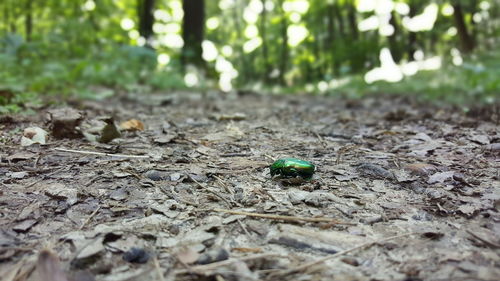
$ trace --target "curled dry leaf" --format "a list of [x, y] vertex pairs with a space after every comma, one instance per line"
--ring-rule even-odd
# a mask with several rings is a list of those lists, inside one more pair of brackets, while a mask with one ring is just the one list
[[136, 119], [130, 119], [130, 120], [123, 122], [120, 124], [120, 128], [123, 130], [128, 131], [144, 131], [144, 123]]
[[42, 144], [46, 144], [46, 139], [48, 132], [38, 127], [30, 127], [25, 129], [23, 133], [23, 137], [21, 139], [21, 146], [29, 146], [36, 143]]

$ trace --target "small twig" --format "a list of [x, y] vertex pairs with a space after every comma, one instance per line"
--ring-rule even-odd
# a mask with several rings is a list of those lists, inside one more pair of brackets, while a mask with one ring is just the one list
[[373, 245], [395, 239], [412, 235], [417, 233], [413, 232], [399, 235], [392, 236], [378, 240], [370, 242], [365, 243], [349, 249], [330, 255], [302, 265], [276, 274], [278, 276], [272, 276], [274, 277], [287, 275], [295, 273], [301, 271], [305, 270], [311, 267], [335, 258], [357, 250], [373, 246]]
[[466, 230], [467, 234], [468, 233], [475, 238], [479, 240], [490, 247], [497, 249], [499, 249], [500, 248], [500, 244], [495, 243], [491, 241], [489, 241], [481, 237], [477, 234], [473, 232], [470, 230]]
[[101, 206], [98, 206], [96, 210], [89, 215], [91, 216], [87, 217], [87, 218], [79, 228], [78, 230], [82, 230], [90, 221], [97, 213], [100, 210]]
[[315, 222], [325, 222], [333, 224], [342, 225], [357, 225], [353, 223], [343, 222], [328, 218], [320, 218], [300, 217], [294, 216], [276, 215], [268, 214], [256, 213], [241, 211], [236, 211], [224, 209], [211, 209], [212, 211], [232, 214], [239, 215], [243, 215], [251, 217], [256, 217], [276, 220], [293, 221], [298, 222], [296, 221]]
[[207, 186], [199, 182], [194, 178], [190, 175], [188, 175], [189, 179], [196, 183], [199, 186], [203, 189], [207, 191], [218, 198], [225, 202], [229, 207], [233, 206], [233, 204], [228, 200], [216, 192], [212, 190]]
[[58, 148], [54, 148], [54, 150], [64, 152], [74, 153], [85, 154], [94, 155], [105, 156], [123, 158], [137, 158], [141, 159], [150, 158], [149, 156], [145, 155], [135, 155], [117, 154], [105, 153], [92, 151], [74, 150], [70, 149]]
[[38, 180], [36, 180], [29, 184], [24, 187], [25, 189], [30, 187], [42, 181], [51, 176], [55, 175], [55, 174], [60, 172], [66, 169], [70, 169], [73, 168], [74, 165], [70, 165], [69, 167], [65, 166], [61, 168], [46, 175], [44, 175]]
[[153, 262], [155, 270], [158, 276], [158, 280], [160, 281], [164, 281], [165, 280], [162, 272], [161, 271], [161, 267], [156, 256], [153, 257]]
[[276, 257], [280, 256], [279, 254], [269, 253], [264, 253], [266, 254], [262, 254], [252, 255], [248, 256], [239, 258], [232, 258], [218, 262], [213, 263], [204, 265], [193, 266], [188, 269], [190, 270], [179, 270], [175, 272], [176, 276], [178, 274], [195, 273], [202, 274], [206, 274], [208, 271], [240, 261], [246, 261], [271, 257]]

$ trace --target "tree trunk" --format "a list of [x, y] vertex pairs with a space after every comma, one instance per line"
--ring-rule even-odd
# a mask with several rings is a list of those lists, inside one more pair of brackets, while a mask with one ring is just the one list
[[182, 62], [184, 66], [191, 64], [203, 67], [204, 63], [202, 57], [202, 43], [204, 36], [205, 10], [204, 0], [183, 0], [183, 9], [184, 13], [182, 34], [184, 42], [184, 45], [182, 51]]
[[466, 53], [470, 53], [474, 48], [474, 42], [472, 37], [469, 33], [466, 26], [462, 9], [462, 7], [459, 2], [456, 2], [452, 4], [452, 5], [454, 9], [453, 17], [454, 19], [455, 25], [457, 29], [457, 33], [458, 33], [462, 50], [462, 51]]
[[146, 39], [146, 45], [149, 46], [150, 40], [153, 35], [153, 30], [154, 18], [153, 14], [154, 10], [155, 2], [154, 0], [138, 0], [137, 7], [138, 11], [137, 11], [139, 23], [138, 30], [139, 28], [139, 34]]
[[356, 15], [356, 9], [352, 0], [347, 4], [348, 6], [348, 20], [350, 27], [351, 31], [351, 35], [354, 40], [357, 40], [358, 38], [358, 31]]
[[[408, 32], [408, 44], [407, 49], [408, 61], [413, 61], [414, 59], [414, 53], [416, 52], [417, 38], [417, 33], [409, 31]], [[416, 14], [416, 9], [415, 5], [410, 2], [409, 5], [410, 10], [409, 11], [409, 15], [412, 19]]]
[[267, 25], [266, 27], [267, 19], [267, 12], [265, 6], [265, 0], [260, 1], [262, 2], [263, 8], [261, 13], [260, 32], [262, 40], [262, 52], [264, 63], [264, 74], [263, 79], [265, 83], [269, 83], [269, 77], [271, 70], [271, 66], [269, 62], [268, 46], [266, 36], [267, 38]]
[[334, 4], [334, 9], [335, 17], [337, 20], [339, 32], [341, 37], [344, 38], [345, 38], [345, 33], [344, 22], [342, 16], [342, 14], [338, 5], [339, 4]]
[[32, 28], [32, 0], [27, 0], [26, 4], [25, 27], [26, 40], [29, 41], [31, 40]]
[[400, 62], [402, 58], [402, 52], [399, 43], [398, 44], [399, 41], [397, 37], [399, 33], [400, 29], [396, 19], [396, 14], [394, 10], [391, 14], [391, 17], [389, 22], [394, 28], [394, 33], [390, 36], [388, 37], [389, 45], [390, 50], [393, 58], [396, 63]]
[[288, 61], [289, 52], [288, 47], [288, 34], [287, 36], [288, 23], [285, 12], [283, 9], [283, 0], [279, 2], [280, 9], [282, 14], [281, 23], [281, 34], [282, 40], [281, 51], [281, 55], [279, 71], [279, 81], [281, 85], [285, 85], [285, 77], [284, 77], [286, 72]]

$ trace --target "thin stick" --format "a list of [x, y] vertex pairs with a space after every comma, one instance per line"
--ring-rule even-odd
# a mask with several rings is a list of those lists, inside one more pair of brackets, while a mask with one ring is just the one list
[[79, 228], [78, 230], [82, 230], [90, 221], [97, 213], [100, 210], [101, 206], [98, 206], [98, 208], [90, 214], [90, 215], [83, 223]]
[[475, 233], [469, 230], [465, 231], [475, 238], [479, 240], [490, 247], [498, 249], [499, 247], [500, 249], [500, 245], [491, 241], [489, 241], [481, 237]]
[[287, 275], [301, 271], [316, 265], [335, 258], [360, 249], [370, 247], [376, 244], [387, 241], [416, 234], [418, 234], [414, 232], [410, 233], [392, 236], [382, 239], [370, 242], [365, 243], [349, 249], [324, 257], [297, 267], [281, 272], [276, 275], [282, 276]]
[[291, 216], [277, 215], [257, 213], [248, 212], [240, 211], [236, 211], [224, 209], [211, 209], [212, 211], [232, 214], [239, 215], [243, 215], [251, 217], [256, 217], [276, 220], [293, 221], [298, 222], [296, 221], [315, 222], [324, 222], [333, 224], [344, 225], [357, 225], [353, 223], [343, 222], [328, 218], [317, 218], [303, 217]]
[[85, 154], [93, 155], [106, 156], [112, 157], [127, 158], [138, 158], [142, 159], [149, 158], [149, 156], [145, 155], [135, 155], [117, 154], [105, 153], [92, 151], [74, 150], [70, 149], [58, 148], [54, 148], [54, 150], [64, 152], [74, 153]]
[[213, 263], [204, 265], [193, 266], [186, 270], [179, 270], [174, 273], [177, 274], [193, 273], [203, 274], [208, 272], [206, 271], [212, 270], [219, 267], [231, 264], [238, 261], [246, 261], [265, 258], [272, 257], [277, 257], [281, 255], [270, 253], [264, 253], [266, 254], [262, 254], [252, 255], [248, 256], [239, 258], [232, 258], [218, 262]]

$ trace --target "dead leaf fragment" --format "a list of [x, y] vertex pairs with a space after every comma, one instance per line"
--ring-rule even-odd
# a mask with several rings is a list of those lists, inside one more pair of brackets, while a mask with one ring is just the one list
[[136, 119], [130, 119], [130, 120], [123, 122], [120, 124], [120, 128], [123, 130], [128, 131], [144, 131], [144, 123]]
[[43, 249], [39, 254], [36, 268], [38, 275], [40, 281], [68, 281], [66, 275], [62, 269], [58, 257], [49, 250]]
[[437, 171], [437, 169], [434, 165], [425, 163], [413, 163], [415, 164], [410, 164], [405, 167], [405, 169], [409, 171], [411, 173], [417, 175], [426, 176], [432, 173]]
[[46, 131], [38, 127], [29, 127], [24, 130], [23, 135], [21, 139], [21, 146], [29, 146], [36, 143], [41, 144], [46, 144], [46, 138], [48, 134]]
[[439, 183], [443, 183], [448, 180], [452, 178], [455, 173], [456, 172], [450, 171], [446, 172], [439, 172], [435, 173], [429, 177], [428, 182], [430, 184]]
[[177, 259], [182, 263], [187, 264], [191, 264], [198, 260], [198, 259], [200, 256], [200, 254], [191, 247], [185, 247], [187, 248], [182, 248], [176, 255]]

